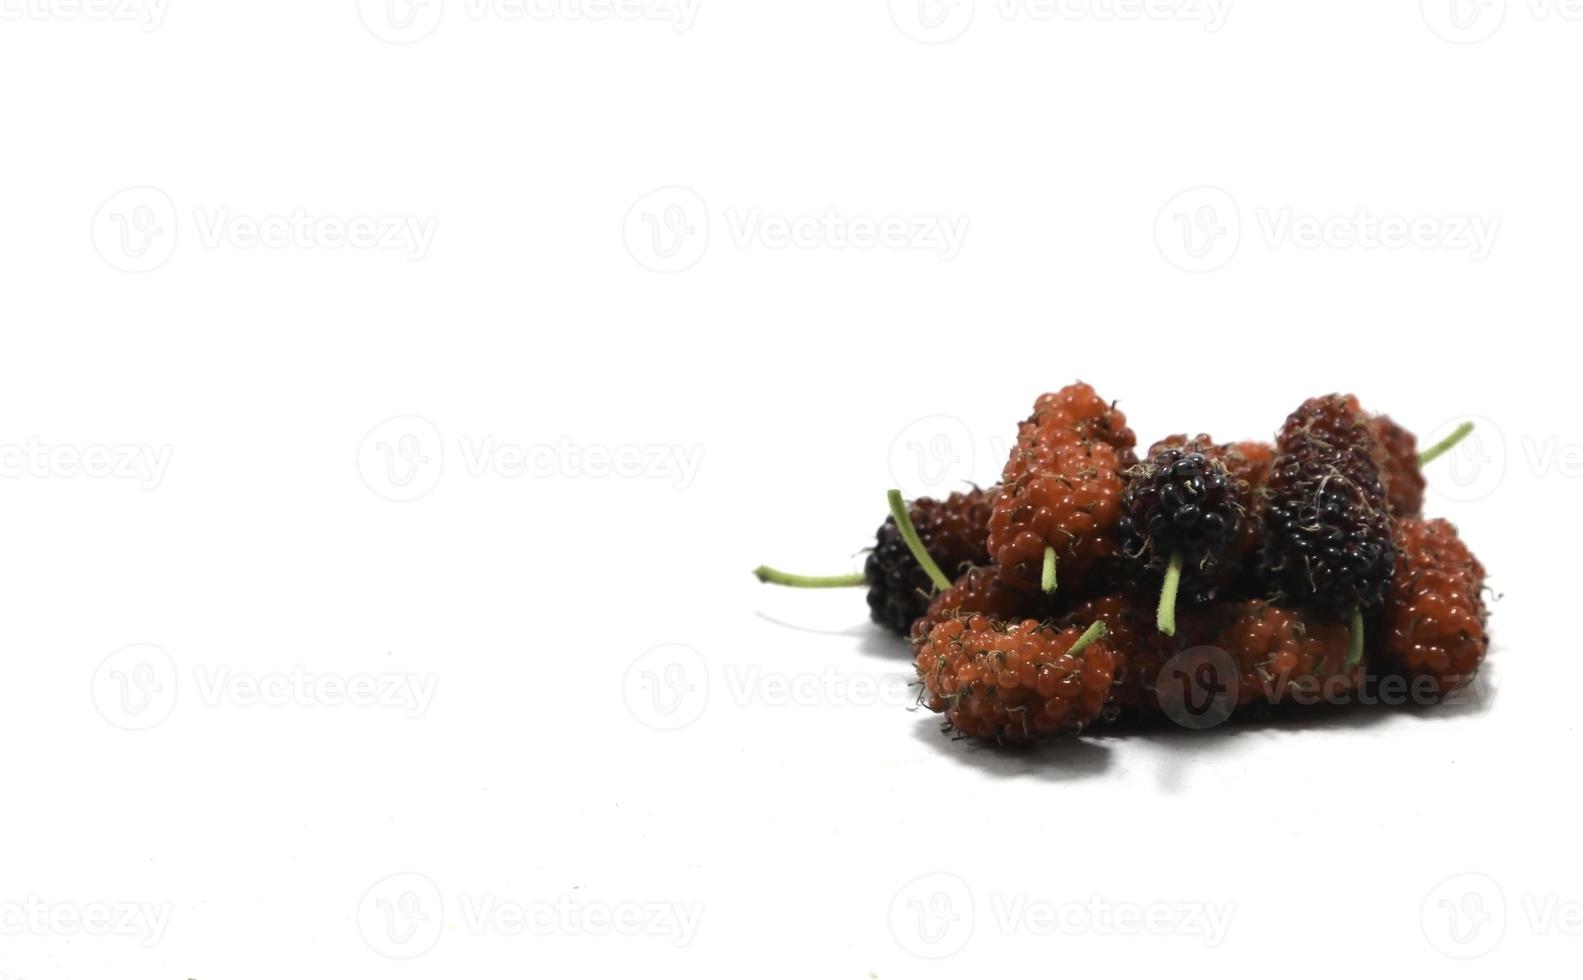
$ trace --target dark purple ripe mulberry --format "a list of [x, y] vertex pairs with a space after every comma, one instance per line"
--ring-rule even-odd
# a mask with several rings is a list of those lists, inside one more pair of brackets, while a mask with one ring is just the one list
[[1165, 573], [1157, 616], [1158, 629], [1169, 635], [1175, 634], [1175, 607], [1179, 590], [1184, 590], [1193, 602], [1214, 598], [1217, 587], [1236, 570], [1228, 561], [1228, 550], [1241, 541], [1249, 492], [1248, 485], [1231, 474], [1215, 446], [1204, 440], [1159, 449], [1149, 461], [1132, 469], [1122, 501], [1123, 517], [1120, 526], [1125, 556], [1140, 569]]
[[1382, 451], [1366, 427], [1309, 424], [1310, 420], [1325, 420], [1336, 412], [1336, 396], [1307, 401], [1288, 421], [1277, 440], [1280, 453], [1273, 466], [1264, 500], [1266, 543], [1263, 565], [1272, 590], [1296, 602], [1315, 605], [1345, 616], [1380, 607], [1395, 569], [1396, 556], [1387, 498], [1378, 467]]
[[1163, 571], [1174, 554], [1182, 555], [1183, 586], [1191, 591], [1212, 587], [1227, 547], [1239, 537], [1247, 504], [1247, 486], [1233, 477], [1211, 447], [1195, 445], [1163, 449], [1148, 461], [1132, 469], [1122, 503], [1124, 515], [1120, 526], [1127, 558], [1150, 570]]
[[[951, 494], [945, 501], [919, 497], [909, 508], [909, 516], [924, 547], [948, 577], [956, 577], [967, 567], [988, 564], [990, 559], [987, 548], [988, 526], [996, 487], [985, 491], [975, 487], [971, 492]], [[873, 622], [898, 635], [907, 636], [914, 622], [928, 611], [933, 586], [929, 576], [913, 556], [896, 525], [893, 517], [878, 528], [875, 544], [866, 561], [864, 576], [868, 588], [867, 599]]]

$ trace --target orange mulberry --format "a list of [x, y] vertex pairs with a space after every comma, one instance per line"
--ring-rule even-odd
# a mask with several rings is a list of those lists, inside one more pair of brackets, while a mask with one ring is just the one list
[[1113, 681], [1116, 661], [1102, 638], [1104, 627], [1097, 623], [1085, 630], [1061, 629], [1034, 619], [1006, 623], [979, 613], [951, 618], [934, 626], [917, 653], [916, 668], [923, 687], [923, 702], [933, 711], [945, 713], [949, 727], [964, 736], [1023, 743], [1040, 737], [1078, 732], [1101, 716]]
[[[1069, 586], [1082, 586], [1085, 576], [1119, 554], [1117, 530], [1121, 515], [1120, 498], [1126, 484], [1121, 474], [1135, 460], [1131, 430], [1084, 384], [1042, 397], [1063, 406], [1070, 397], [1081, 407], [1075, 415], [1064, 408], [1035, 411], [1034, 422], [1026, 423], [1003, 473], [1003, 488], [993, 507], [989, 529], [989, 551], [1008, 583], [1023, 589], [1055, 590], [1057, 564]], [[1080, 389], [1087, 392], [1079, 398], [1071, 393]]]
[[1448, 694], [1470, 682], [1488, 651], [1487, 612], [1483, 599], [1485, 568], [1460, 539], [1454, 526], [1445, 520], [1403, 519], [1396, 524], [1397, 552], [1396, 575], [1384, 613], [1386, 633], [1385, 650], [1387, 667], [1407, 677], [1432, 677], [1440, 695]]

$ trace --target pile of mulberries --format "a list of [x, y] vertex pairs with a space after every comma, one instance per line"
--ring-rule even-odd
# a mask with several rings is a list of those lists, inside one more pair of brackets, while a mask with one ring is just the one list
[[1080, 382], [1037, 398], [1032, 413], [1020, 423], [997, 486], [905, 503], [892, 491], [892, 516], [880, 527], [863, 573], [812, 579], [760, 568], [761, 580], [801, 586], [867, 585], [873, 621], [911, 640], [923, 706], [944, 715], [944, 729], [958, 736], [1015, 744], [1107, 726], [1175, 721], [1195, 694], [1214, 695], [1230, 720], [1340, 703], [1382, 703], [1364, 696], [1385, 680], [1408, 683], [1418, 699], [1442, 699], [1472, 682], [1488, 651], [1485, 571], [1448, 522], [1421, 516], [1426, 482], [1419, 463], [1445, 450], [1445, 442], [1420, 458], [1416, 437], [1386, 416], [1368, 414], [1351, 394], [1309, 398], [1287, 417], [1272, 440], [1216, 441], [1206, 434], [1165, 436], [1140, 457], [1125, 413]]

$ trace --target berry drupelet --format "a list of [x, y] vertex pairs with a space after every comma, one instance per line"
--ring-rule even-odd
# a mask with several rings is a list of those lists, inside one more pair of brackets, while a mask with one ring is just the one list
[[1485, 568], [1460, 539], [1454, 526], [1444, 520], [1403, 519], [1397, 523], [1396, 537], [1398, 552], [1396, 574], [1384, 613], [1386, 670], [1409, 678], [1430, 677], [1441, 697], [1470, 682], [1488, 652], [1487, 613], [1483, 598]]
[[917, 652], [916, 668], [923, 687], [922, 701], [933, 711], [946, 713], [949, 727], [963, 736], [1025, 743], [1042, 736], [1077, 733], [1101, 716], [1113, 681], [1116, 661], [1102, 638], [1104, 626], [1096, 622], [1086, 630], [1058, 628], [1034, 619], [1006, 623], [979, 613], [950, 618], [934, 626]]

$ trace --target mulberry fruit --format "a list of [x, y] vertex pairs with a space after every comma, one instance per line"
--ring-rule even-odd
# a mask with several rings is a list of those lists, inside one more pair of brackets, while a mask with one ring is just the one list
[[1230, 604], [1223, 612], [1224, 620], [1208, 643], [1227, 652], [1238, 667], [1238, 705], [1244, 707], [1254, 704], [1273, 705], [1296, 698], [1331, 699], [1349, 694], [1361, 680], [1361, 668], [1348, 666], [1350, 639], [1347, 624], [1318, 612], [1304, 612], [1259, 601]]
[[1397, 518], [1417, 517], [1421, 514], [1426, 482], [1421, 470], [1416, 435], [1395, 423], [1389, 416], [1379, 415], [1370, 419], [1370, 429], [1385, 453], [1382, 474], [1392, 515]]
[[981, 614], [954, 617], [934, 626], [917, 653], [916, 666], [923, 688], [922, 700], [933, 711], [946, 713], [949, 727], [964, 736], [1023, 743], [1043, 736], [1077, 733], [1101, 716], [1114, 678], [1115, 660], [1102, 637], [1105, 628], [1096, 622], [1086, 630], [1057, 628], [1034, 619], [1006, 623]]
[[1073, 442], [1027, 451], [1007, 467], [1013, 478], [1003, 486], [991, 513], [988, 548], [1007, 581], [1016, 587], [1054, 591], [1057, 561], [1068, 584], [1077, 586], [1085, 574], [1104, 560], [1118, 555], [1116, 528], [1121, 516], [1120, 499], [1125, 486], [1120, 474], [1121, 461], [1114, 448], [1103, 442]]
[[1126, 416], [1111, 403], [1105, 402], [1090, 385], [1080, 381], [1054, 392], [1045, 394], [1037, 398], [1032, 415], [1019, 426], [1018, 446], [1024, 449], [1073, 441], [1097, 440], [1106, 443], [1131, 464], [1136, 442], [1135, 434], [1127, 425]]
[[1119, 524], [1126, 556], [1144, 569], [1165, 572], [1157, 614], [1158, 629], [1169, 636], [1175, 633], [1175, 611], [1178, 587], [1185, 585], [1198, 602], [1212, 598], [1218, 586], [1238, 570], [1233, 561], [1241, 556], [1232, 548], [1242, 542], [1249, 487], [1231, 474], [1217, 449], [1206, 439], [1178, 447], [1163, 448], [1148, 462], [1132, 469], [1121, 505], [1124, 516]]
[[1363, 669], [1349, 666], [1349, 630], [1345, 624], [1323, 613], [1285, 608], [1260, 600], [1215, 601], [1184, 615], [1174, 642], [1149, 628], [1145, 606], [1125, 596], [1108, 596], [1073, 611], [1076, 618], [1092, 613], [1108, 625], [1107, 640], [1119, 664], [1112, 697], [1113, 715], [1124, 720], [1147, 721], [1168, 717], [1180, 723], [1185, 697], [1170, 686], [1188, 683], [1220, 688], [1231, 695], [1230, 709], [1247, 713], [1288, 701], [1342, 698], [1357, 688]]
[[[803, 588], [868, 586], [867, 598], [872, 621], [899, 636], [907, 636], [913, 623], [928, 610], [934, 580], [912, 553], [893, 515], [878, 528], [862, 574], [822, 577], [791, 575], [763, 565], [754, 572], [761, 581]], [[924, 549], [947, 574], [956, 574], [969, 567], [988, 563], [987, 537], [991, 510], [998, 488], [952, 493], [945, 501], [919, 497], [906, 511]]]
[[948, 619], [978, 613], [1000, 620], [1019, 620], [1027, 618], [1044, 618], [1044, 597], [1008, 587], [993, 567], [969, 568], [949, 589], [936, 593], [930, 602], [926, 613], [913, 624], [911, 636], [915, 645], [923, 643], [935, 626]]
[[1488, 652], [1487, 614], [1483, 599], [1485, 568], [1460, 539], [1454, 526], [1445, 520], [1404, 519], [1396, 523], [1397, 556], [1396, 574], [1384, 615], [1386, 664], [1394, 672], [1410, 678], [1432, 677], [1439, 695], [1446, 695], [1469, 683]]
[[1123, 717], [1136, 720], [1152, 713], [1147, 694], [1148, 686], [1138, 680], [1142, 677], [1155, 678], [1171, 654], [1170, 642], [1153, 628], [1153, 604], [1129, 591], [1120, 591], [1079, 602], [1058, 623], [1063, 628], [1082, 628], [1095, 621], [1103, 622], [1106, 628], [1105, 639], [1115, 661], [1115, 678], [1106, 709], [1106, 718]]
[[1121, 414], [1102, 401], [1089, 387], [1080, 383], [1041, 398], [1032, 419], [1024, 424], [1003, 473], [1003, 487], [991, 513], [988, 548], [1006, 580], [1015, 587], [1053, 592], [1056, 588], [1058, 563], [1071, 583], [1080, 582], [1086, 574], [1118, 554], [1115, 530], [1120, 518], [1120, 497], [1125, 485], [1120, 473], [1134, 462], [1134, 437]]
[[1390, 513], [1395, 517], [1416, 517], [1420, 515], [1426, 486], [1422, 466], [1454, 445], [1472, 431], [1472, 424], [1462, 425], [1444, 441], [1422, 454], [1418, 453], [1416, 436], [1386, 415], [1370, 415], [1364, 411], [1356, 397], [1351, 395], [1332, 395], [1305, 403], [1304, 409], [1289, 419], [1282, 433], [1283, 437], [1293, 434], [1299, 429], [1315, 434], [1331, 445], [1366, 444], [1387, 496]]
[[1354, 656], [1361, 656], [1362, 614], [1380, 606], [1395, 569], [1395, 553], [1385, 493], [1376, 464], [1377, 443], [1362, 424], [1349, 424], [1336, 410], [1340, 397], [1310, 399], [1290, 417], [1277, 442], [1281, 455], [1275, 460], [1264, 497], [1265, 549], [1263, 567], [1270, 584], [1288, 599], [1352, 617]]

